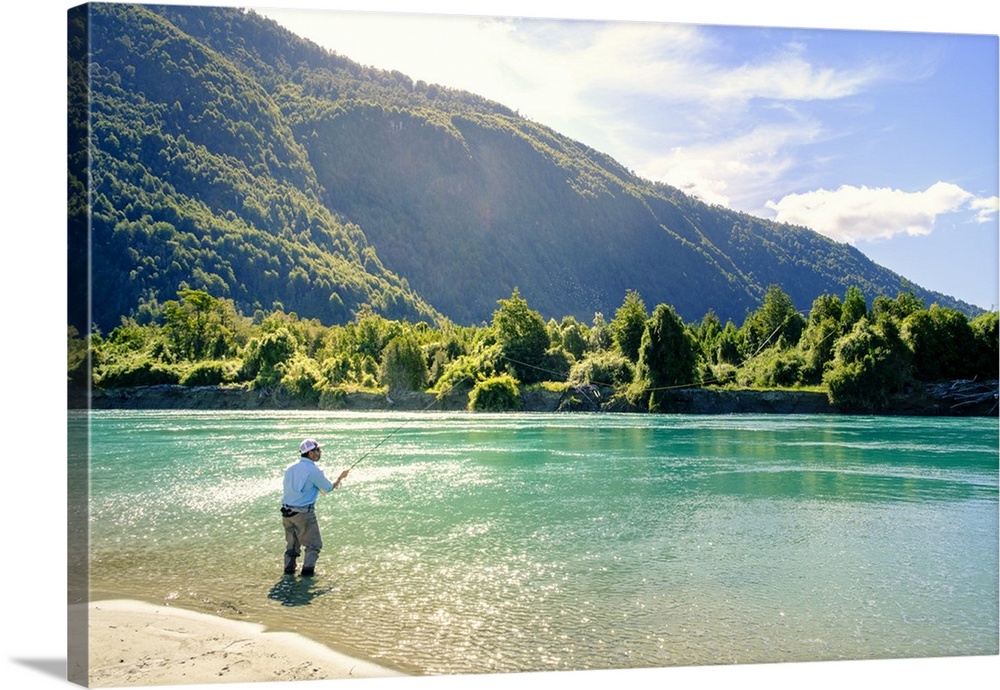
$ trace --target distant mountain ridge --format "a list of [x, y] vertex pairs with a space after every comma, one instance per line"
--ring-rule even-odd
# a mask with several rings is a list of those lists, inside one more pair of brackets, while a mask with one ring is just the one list
[[[72, 23], [70, 111], [70, 227], [90, 222], [93, 253], [93, 321], [108, 329], [140, 303], [172, 299], [182, 284], [232, 299], [246, 314], [275, 305], [330, 324], [347, 320], [365, 305], [391, 318], [472, 323], [488, 321], [498, 301], [516, 290], [547, 319], [571, 315], [589, 322], [596, 311], [611, 315], [631, 288], [649, 304], [670, 303], [686, 321], [699, 319], [708, 311], [738, 322], [758, 304], [769, 286], [777, 283], [803, 311], [822, 293], [843, 294], [851, 284], [860, 287], [868, 299], [911, 289], [921, 299], [975, 314], [975, 307], [913, 285], [853, 249], [804, 228], [780, 224], [700, 202], [671, 187], [640, 179], [609, 157], [477, 95], [412, 80], [403, 74], [367, 68], [297, 37], [254, 12], [228, 8], [96, 4]], [[82, 172], [89, 161], [93, 177], [90, 206], [80, 198], [86, 188]], [[84, 20], [89, 20], [89, 65], [82, 57]], [[89, 90], [79, 78], [89, 66]]]

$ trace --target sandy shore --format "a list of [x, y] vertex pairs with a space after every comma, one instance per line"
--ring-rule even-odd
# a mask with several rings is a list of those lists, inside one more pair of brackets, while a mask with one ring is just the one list
[[347, 656], [297, 634], [284, 632], [268, 632], [260, 625], [229, 620], [183, 609], [128, 600], [95, 601], [89, 604], [90, 686], [97, 687], [194, 684], [388, 677], [405, 675], [393, 670]]

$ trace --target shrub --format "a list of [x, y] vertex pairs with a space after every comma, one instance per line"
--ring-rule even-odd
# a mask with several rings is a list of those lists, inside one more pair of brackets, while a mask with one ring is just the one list
[[234, 361], [220, 360], [211, 360], [197, 363], [180, 378], [181, 385], [190, 386], [209, 386], [230, 383], [236, 380], [240, 364]]
[[280, 382], [281, 387], [296, 397], [308, 401], [319, 401], [320, 389], [325, 382], [319, 366], [313, 359], [299, 354], [282, 367], [283, 373]]
[[569, 382], [573, 385], [586, 385], [593, 384], [614, 387], [626, 386], [631, 382], [634, 375], [634, 364], [623, 354], [616, 351], [606, 351], [588, 355], [581, 361], [574, 364], [569, 373]]
[[107, 367], [95, 378], [95, 385], [100, 388], [115, 388], [179, 383], [180, 377], [176, 369], [160, 362], [146, 358], [141, 358], [118, 363]]
[[473, 385], [475, 381], [487, 379], [499, 375], [503, 370], [497, 365], [501, 358], [499, 346], [493, 345], [475, 355], [461, 355], [449, 364], [434, 386], [434, 390], [440, 394], [444, 394], [461, 384]]
[[556, 380], [563, 381], [568, 377], [573, 363], [573, 359], [572, 355], [561, 347], [547, 349], [541, 361], [537, 372], [533, 378], [535, 382], [540, 382], [546, 380]]
[[318, 406], [322, 409], [340, 409], [345, 406], [347, 397], [347, 391], [342, 387], [338, 386], [336, 387], [324, 387], [320, 393], [319, 397]]
[[725, 363], [721, 363], [709, 367], [709, 376], [705, 383], [714, 385], [723, 386], [736, 383], [738, 371], [737, 367], [731, 364]]
[[520, 394], [516, 380], [509, 373], [482, 380], [476, 383], [469, 397], [469, 410], [484, 412], [498, 412], [519, 410], [521, 406]]
[[736, 372], [736, 380], [741, 385], [749, 387], [769, 388], [794, 386], [802, 383], [803, 373], [807, 368], [805, 356], [797, 349], [792, 348], [780, 349], [776, 347], [766, 351], [757, 357], [749, 361]]

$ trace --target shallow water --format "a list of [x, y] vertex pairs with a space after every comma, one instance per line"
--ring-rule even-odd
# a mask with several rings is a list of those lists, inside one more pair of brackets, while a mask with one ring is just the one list
[[[183, 606], [299, 632], [346, 651], [415, 673], [468, 673], [871, 658], [998, 654], [998, 420], [811, 416], [692, 416], [536, 414], [100, 411], [91, 414], [91, 588], [94, 597], [126, 596]], [[315, 579], [281, 576], [283, 541], [278, 510], [282, 472], [304, 437], [315, 437], [325, 448], [322, 465], [332, 477], [371, 451], [352, 472], [343, 489], [320, 499], [317, 509], [326, 543]]]

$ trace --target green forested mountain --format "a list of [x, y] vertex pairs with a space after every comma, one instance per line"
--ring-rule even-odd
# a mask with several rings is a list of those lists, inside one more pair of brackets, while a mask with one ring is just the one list
[[[432, 319], [439, 315], [398, 276], [385, 268], [359, 226], [337, 216], [322, 203], [323, 189], [303, 147], [295, 138], [275, 99], [253, 75], [145, 6], [90, 5], [90, 15], [71, 23], [70, 138], [70, 232], [87, 224], [83, 175], [89, 162], [91, 179], [92, 321], [104, 327], [114, 327], [121, 316], [135, 311], [139, 303], [171, 299], [183, 284], [234, 300], [246, 313], [279, 304], [328, 321], [348, 320], [361, 303], [396, 317]], [[84, 50], [86, 37], [90, 42], [89, 64], [74, 59], [74, 50]], [[227, 13], [240, 20], [239, 11]]]
[[[804, 228], [783, 225], [701, 203], [672, 188], [642, 180], [606, 156], [476, 95], [411, 80], [403, 74], [366, 68], [297, 37], [251, 11], [225, 8], [96, 4], [70, 19], [70, 244], [91, 223], [92, 321], [106, 329], [189, 286], [231, 300], [246, 314], [275, 305], [329, 323], [346, 322], [365, 305], [389, 318], [475, 324], [489, 319], [498, 301], [516, 290], [547, 318], [572, 316], [589, 321], [595, 312], [612, 313], [630, 289], [652, 303], [668, 303], [689, 322], [712, 310], [723, 319], [741, 320], [777, 284], [804, 310], [819, 295], [858, 286], [869, 299], [909, 289], [920, 299], [974, 313], [974, 308], [910, 284], [852, 249]], [[85, 326], [85, 313], [71, 313], [71, 322]], [[70, 268], [84, 265], [78, 253]], [[89, 207], [85, 173], [89, 164]]]

